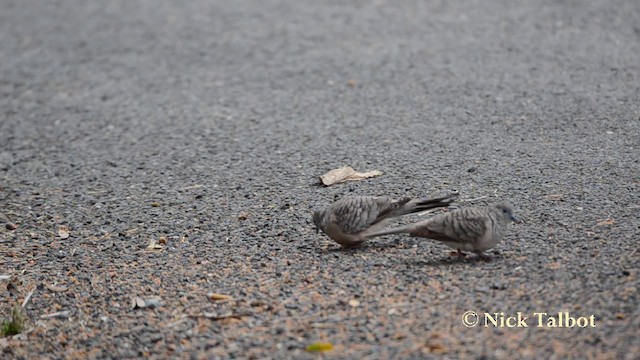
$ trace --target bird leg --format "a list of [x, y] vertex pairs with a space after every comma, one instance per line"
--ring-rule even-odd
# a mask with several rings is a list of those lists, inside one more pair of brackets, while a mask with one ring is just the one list
[[457, 256], [459, 258], [463, 258], [467, 255], [460, 250], [461, 249], [456, 249], [456, 251], [451, 252], [451, 256]]
[[491, 261], [492, 259], [491, 257], [485, 254], [481, 251], [475, 251], [475, 253], [478, 257], [480, 259], [486, 261]]

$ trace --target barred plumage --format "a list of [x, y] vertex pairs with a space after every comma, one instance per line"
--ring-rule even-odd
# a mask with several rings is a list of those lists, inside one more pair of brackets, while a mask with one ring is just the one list
[[482, 208], [464, 208], [437, 215], [425, 220], [407, 226], [374, 232], [369, 236], [378, 236], [390, 234], [407, 233], [413, 236], [428, 238], [440, 241], [447, 245], [460, 251], [472, 251], [481, 255], [483, 251], [495, 247], [503, 238], [506, 225], [516, 220], [511, 205], [504, 203], [499, 203]]
[[329, 207], [316, 211], [312, 217], [317, 229], [321, 230], [335, 241], [344, 246], [356, 246], [361, 244], [370, 237], [370, 233], [382, 229], [390, 219], [408, 214], [435, 208], [448, 206], [457, 195], [453, 194], [444, 197], [431, 199], [416, 199], [404, 198], [396, 200], [387, 197], [365, 196], [348, 196], [338, 201]]

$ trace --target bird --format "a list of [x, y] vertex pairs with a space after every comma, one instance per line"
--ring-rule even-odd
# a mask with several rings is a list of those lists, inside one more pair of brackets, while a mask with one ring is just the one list
[[439, 241], [452, 248], [456, 249], [459, 256], [464, 256], [463, 250], [476, 253], [480, 258], [489, 259], [483, 252], [496, 246], [504, 237], [507, 225], [512, 222], [520, 222], [514, 214], [513, 206], [507, 202], [499, 202], [485, 207], [470, 207], [457, 209], [446, 213], [442, 213], [421, 221], [404, 226], [372, 232], [367, 235], [372, 237], [393, 234], [407, 233], [412, 236], [433, 239]]
[[435, 198], [422, 198], [414, 199], [407, 197], [395, 200], [389, 197], [381, 196], [348, 196], [341, 199], [329, 206], [315, 211], [313, 215], [313, 220], [317, 233], [321, 230], [330, 238], [344, 247], [356, 247], [365, 242], [373, 232], [383, 229], [391, 219], [408, 214], [446, 206], [450, 205], [458, 194], [452, 194], [443, 197]]

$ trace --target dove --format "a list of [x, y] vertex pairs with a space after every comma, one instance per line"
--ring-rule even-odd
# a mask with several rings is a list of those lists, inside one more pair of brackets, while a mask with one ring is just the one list
[[514, 214], [513, 208], [509, 203], [501, 202], [484, 207], [476, 207], [462, 208], [436, 215], [425, 220], [405, 226], [373, 232], [367, 234], [372, 237], [392, 234], [407, 233], [413, 236], [433, 239], [441, 242], [448, 246], [458, 250], [458, 255], [463, 255], [462, 251], [472, 251], [482, 258], [486, 258], [483, 252], [494, 247], [503, 239], [507, 225], [513, 221], [518, 221]]
[[316, 234], [320, 229], [329, 237], [344, 247], [351, 247], [361, 245], [366, 239], [370, 238], [370, 233], [383, 229], [391, 219], [408, 214], [435, 208], [448, 206], [458, 194], [453, 194], [443, 197], [430, 199], [426, 198], [412, 199], [408, 197], [396, 200], [382, 196], [349, 196], [341, 199], [328, 207], [315, 211], [313, 215], [313, 221], [316, 227]]

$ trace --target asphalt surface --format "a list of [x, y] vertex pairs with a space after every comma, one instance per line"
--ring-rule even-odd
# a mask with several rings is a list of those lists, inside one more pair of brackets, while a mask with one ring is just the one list
[[[26, 307], [27, 329], [20, 335], [0, 339], [3, 358], [319, 358], [305, 348], [320, 340], [334, 344], [326, 358], [564, 358], [637, 359], [640, 355], [639, 265], [640, 207], [640, 7], [639, 1], [289, 1], [67, 1], [1, 0], [0, 7], [0, 274], [14, 277], [1, 280], [0, 316], [7, 319], [11, 305], [36, 288]], [[506, 239], [491, 253], [493, 261], [455, 260], [444, 245], [399, 235], [376, 239], [361, 249], [346, 251], [312, 228], [311, 212], [347, 194], [435, 196], [454, 190], [461, 192], [459, 206], [483, 205], [500, 200], [510, 200], [526, 223], [511, 225]], [[381, 177], [344, 185], [318, 186], [318, 176], [342, 165], [385, 172]], [[565, 310], [575, 317], [594, 315], [596, 328], [538, 328], [533, 312], [556, 314]], [[483, 313], [528, 316], [529, 328], [485, 327]], [[467, 310], [480, 313], [481, 324], [467, 328], [460, 319]], [[131, 308], [133, 298], [162, 300], [155, 307]], [[230, 295], [234, 300], [209, 300], [210, 292]], [[60, 238], [59, 226], [68, 226], [70, 237]], [[158, 242], [156, 251], [146, 249], [151, 240]]]

